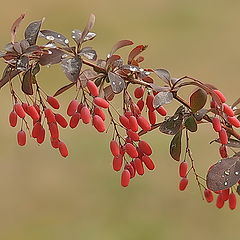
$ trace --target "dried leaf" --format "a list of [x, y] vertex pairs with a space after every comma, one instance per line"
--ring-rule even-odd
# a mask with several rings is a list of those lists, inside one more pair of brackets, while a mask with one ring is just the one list
[[166, 83], [169, 84], [171, 80], [171, 78], [170, 74], [167, 70], [163, 69], [155, 69], [154, 71], [156, 75]]
[[25, 38], [29, 43], [31, 45], [35, 45], [37, 40], [38, 36], [43, 20], [38, 20], [40, 21], [35, 21], [29, 24], [25, 31]]
[[69, 48], [69, 41], [65, 36], [60, 33], [49, 30], [42, 30], [40, 31], [41, 35], [40, 36], [48, 40], [49, 41], [57, 42], [58, 43], [64, 46], [68, 46]]
[[14, 43], [15, 41], [16, 33], [17, 29], [24, 18], [25, 16], [25, 14], [21, 14], [20, 17], [15, 20], [12, 26], [10, 31], [11, 33], [11, 42]]
[[77, 83], [71, 82], [73, 83], [71, 83], [67, 85], [66, 85], [58, 90], [57, 91], [53, 96], [55, 97], [61, 94], [69, 89]]
[[63, 59], [61, 65], [63, 69], [65, 74], [70, 81], [75, 82], [76, 82], [79, 76], [82, 65], [82, 60], [80, 58], [76, 57], [73, 58]]
[[108, 72], [108, 77], [110, 81], [111, 86], [114, 93], [117, 94], [121, 92], [122, 92], [125, 87], [125, 81], [118, 75], [112, 72]]
[[79, 53], [79, 55], [84, 57], [90, 60], [91, 60], [95, 61], [97, 58], [97, 54], [95, 50], [94, 50], [90, 47], [84, 47], [86, 48], [82, 48]]
[[191, 115], [192, 116], [190, 116], [185, 120], [184, 124], [186, 128], [187, 129], [191, 132], [196, 132], [198, 128], [195, 118]]
[[192, 111], [195, 112], [199, 111], [201, 109], [205, 106], [207, 99], [207, 94], [203, 89], [199, 88], [199, 89], [192, 93], [192, 95], [190, 97], [190, 106]]
[[23, 92], [28, 95], [33, 95], [32, 77], [33, 77], [31, 70], [31, 67], [29, 70], [25, 72], [23, 76], [22, 89]]
[[93, 27], [95, 22], [95, 15], [91, 14], [89, 18], [88, 22], [84, 29], [84, 30], [81, 35], [79, 42], [80, 44], [82, 43], [89, 32]]
[[132, 64], [132, 62], [136, 56], [137, 56], [143, 51], [147, 48], [147, 45], [139, 45], [137, 46], [129, 53], [128, 58], [128, 64]]
[[182, 134], [182, 130], [180, 130], [173, 138], [170, 144], [170, 154], [173, 159], [177, 161], [180, 161], [181, 151], [181, 142]]
[[26, 56], [22, 55], [17, 61], [16, 65], [16, 69], [20, 71], [26, 71], [28, 69], [29, 63], [29, 58]]
[[111, 86], [110, 85], [106, 87], [103, 89], [104, 94], [104, 98], [109, 101], [113, 100], [113, 99], [115, 95], [115, 93], [113, 91]]
[[62, 61], [63, 56], [67, 54], [61, 50], [53, 48], [48, 50], [48, 54], [45, 54], [40, 57], [39, 62], [42, 66], [56, 64]]
[[132, 45], [134, 43], [130, 40], [121, 40], [117, 42], [113, 47], [110, 53], [109, 53], [107, 57], [109, 58], [110, 57], [119, 49], [126, 46]]
[[170, 103], [173, 99], [173, 94], [170, 92], [160, 92], [156, 95], [155, 96], [153, 102], [153, 107], [156, 108], [157, 108], [165, 104], [166, 104]]
[[208, 188], [213, 191], [217, 191], [227, 189], [231, 187], [237, 183], [240, 179], [240, 157], [238, 156], [233, 156], [233, 157], [221, 159], [221, 160], [209, 168], [207, 175], [207, 179], [206, 183]]

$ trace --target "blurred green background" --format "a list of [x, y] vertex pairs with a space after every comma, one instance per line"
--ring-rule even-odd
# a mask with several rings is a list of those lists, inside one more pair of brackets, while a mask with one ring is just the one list
[[[0, 94], [1, 108], [0, 128], [1, 132], [0, 184], [0, 239], [9, 240], [74, 240], [81, 239], [116, 240], [195, 239], [239, 239], [239, 209], [230, 212], [227, 205], [221, 210], [202, 201], [194, 179], [191, 179], [188, 189], [183, 193], [178, 191], [178, 164], [169, 158], [168, 149], [170, 137], [160, 135], [157, 131], [145, 137], [155, 149], [153, 157], [157, 166], [155, 171], [136, 178], [126, 190], [119, 186], [119, 173], [113, 172], [111, 165], [112, 158], [108, 148], [109, 134], [98, 134], [93, 128], [81, 126], [74, 130], [69, 129], [61, 132], [62, 137], [69, 147], [71, 157], [64, 159], [46, 143], [39, 147], [34, 141], [29, 140], [27, 147], [21, 148], [16, 145], [16, 130], [8, 127], [8, 117], [11, 107], [8, 87], [4, 87]], [[231, 104], [239, 94], [239, 80], [240, 0], [222, 1], [218, 0], [206, 1], [175, 0], [123, 1], [72, 0], [68, 1], [47, 0], [35, 1], [25, 0], [17, 1], [1, 2], [0, 31], [0, 44], [2, 48], [9, 40], [9, 29], [13, 21], [22, 13], [27, 14], [19, 32], [21, 35], [28, 22], [46, 17], [43, 28], [59, 31], [68, 36], [72, 29], [84, 27], [90, 13], [96, 14], [96, 23], [94, 30], [98, 37], [91, 43], [98, 51], [99, 57], [105, 57], [115, 42], [121, 39], [131, 39], [137, 44], [148, 44], [144, 66], [169, 69], [173, 76], [179, 77], [187, 74], [218, 86], [226, 95]], [[209, 127], [201, 128], [199, 133], [191, 138], [193, 154], [200, 173], [204, 175], [210, 165], [218, 160], [217, 145], [209, 145], [209, 141], [214, 137]], [[58, 67], [53, 66], [40, 74], [41, 85], [48, 86], [50, 95], [67, 81]], [[64, 106], [71, 100], [70, 93], [59, 97]], [[2, 62], [0, 66], [3, 70]]]

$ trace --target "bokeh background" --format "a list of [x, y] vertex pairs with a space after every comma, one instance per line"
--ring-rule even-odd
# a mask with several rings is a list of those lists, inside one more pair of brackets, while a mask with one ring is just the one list
[[[90, 127], [82, 126], [74, 130], [69, 129], [61, 132], [62, 137], [69, 146], [70, 158], [64, 159], [46, 143], [39, 147], [34, 141], [29, 140], [27, 147], [21, 148], [16, 145], [16, 130], [8, 127], [8, 117], [11, 107], [8, 87], [1, 89], [0, 99], [1, 105], [0, 129], [1, 133], [0, 146], [0, 239], [9, 240], [76, 240], [80, 239], [99, 240], [120, 240], [193, 239], [197, 240], [206, 239], [239, 239], [239, 208], [231, 212], [226, 205], [222, 211], [202, 200], [193, 177], [188, 188], [184, 193], [178, 191], [178, 164], [170, 159], [168, 152], [169, 136], [162, 136], [157, 131], [145, 137], [154, 148], [154, 158], [157, 166], [156, 170], [134, 180], [126, 190], [119, 186], [120, 175], [113, 172], [111, 165], [112, 158], [108, 148], [109, 134], [99, 134]], [[218, 86], [226, 95], [231, 104], [239, 95], [239, 82], [240, 2], [236, 0], [225, 1], [217, 0], [208, 1], [176, 0], [122, 1], [74, 0], [67, 1], [47, 0], [35, 1], [25, 0], [17, 1], [1, 1], [0, 30], [0, 44], [2, 48], [9, 40], [9, 29], [13, 21], [23, 12], [27, 14], [19, 32], [21, 35], [28, 22], [46, 17], [44, 28], [59, 31], [68, 36], [71, 30], [75, 28], [83, 29], [90, 13], [96, 14], [96, 23], [94, 30], [98, 35], [92, 44], [98, 51], [99, 57], [105, 57], [114, 43], [121, 39], [131, 39], [137, 44], [148, 44], [145, 66], [168, 69], [175, 77], [190, 75]], [[209, 141], [214, 137], [209, 127], [200, 128], [199, 134], [192, 135], [191, 142], [194, 157], [199, 171], [204, 175], [210, 165], [218, 160], [217, 145], [209, 145]], [[50, 95], [59, 87], [67, 82], [59, 67], [53, 67], [42, 72], [39, 77], [42, 85], [47, 86]], [[58, 97], [63, 104], [63, 109], [71, 98], [71, 93]], [[3, 70], [2, 62], [0, 66]]]

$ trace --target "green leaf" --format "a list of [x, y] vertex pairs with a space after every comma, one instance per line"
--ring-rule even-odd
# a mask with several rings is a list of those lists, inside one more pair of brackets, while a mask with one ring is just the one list
[[192, 93], [192, 95], [190, 97], [190, 106], [192, 111], [195, 112], [199, 111], [201, 109], [205, 106], [207, 99], [207, 94], [204, 90], [200, 89], [199, 89]]
[[173, 159], [177, 161], [180, 161], [181, 149], [181, 144], [182, 130], [180, 130], [173, 138], [170, 144], [170, 154]]
[[185, 120], [184, 124], [186, 128], [187, 129], [192, 132], [196, 132], [198, 127], [197, 128], [197, 124], [195, 119], [192, 115], [190, 116]]

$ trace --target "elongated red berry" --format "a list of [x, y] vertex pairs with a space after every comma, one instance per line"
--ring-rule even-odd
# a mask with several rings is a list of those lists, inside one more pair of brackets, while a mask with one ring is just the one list
[[221, 131], [222, 128], [221, 123], [218, 117], [214, 117], [212, 120], [213, 129], [217, 132]]
[[45, 138], [45, 130], [42, 126], [37, 137], [37, 141], [40, 145], [41, 144], [44, 142]]
[[138, 145], [140, 149], [143, 153], [147, 155], [151, 155], [152, 154], [152, 150], [149, 144], [145, 141], [141, 140]]
[[37, 138], [40, 133], [42, 126], [40, 122], [36, 122], [33, 127], [32, 132], [32, 136], [33, 138]]
[[58, 101], [55, 97], [49, 96], [47, 98], [47, 102], [55, 109], [59, 109], [60, 107], [60, 105]]
[[119, 156], [114, 156], [113, 161], [113, 168], [115, 171], [119, 171], [122, 167], [123, 160], [123, 156], [121, 155], [117, 155]]
[[130, 105], [131, 112], [135, 115], [137, 115], [141, 113], [141, 112], [137, 104], [133, 103]]
[[232, 192], [229, 196], [229, 208], [232, 210], [234, 210], [236, 207], [237, 202], [236, 195]]
[[140, 137], [139, 137], [138, 133], [134, 132], [131, 130], [127, 130], [127, 134], [130, 139], [134, 141], [139, 141]]
[[47, 118], [47, 122], [49, 123], [56, 122], [55, 116], [51, 109], [47, 108], [44, 110], [45, 117]]
[[204, 190], [204, 195], [207, 202], [210, 203], [213, 201], [213, 194], [211, 190], [207, 189]]
[[137, 122], [140, 127], [145, 131], [147, 131], [151, 130], [151, 126], [148, 120], [144, 117], [143, 116], [139, 116], [137, 119]]
[[188, 184], [188, 179], [185, 177], [181, 179], [179, 183], [179, 189], [180, 191], [184, 191], [186, 188]]
[[222, 197], [223, 201], [227, 201], [229, 199], [229, 195], [230, 189], [229, 188], [227, 189], [222, 190]]
[[88, 124], [91, 120], [91, 116], [89, 108], [87, 106], [83, 106], [81, 110], [81, 114], [80, 112], [81, 116], [81, 118], [83, 122], [83, 123]]
[[224, 113], [230, 117], [233, 117], [234, 116], [234, 112], [232, 108], [228, 105], [224, 103], [223, 105], [222, 103]]
[[57, 138], [58, 140], [59, 136], [59, 132], [58, 127], [56, 123], [52, 122], [53, 123], [49, 123], [49, 130], [52, 138]]
[[142, 111], [144, 107], [144, 102], [141, 98], [139, 101], [138, 99], [137, 105], [140, 111]]
[[59, 148], [59, 144], [60, 140], [56, 138], [52, 138], [52, 136], [50, 139], [52, 147], [55, 148]]
[[148, 111], [148, 118], [151, 125], [154, 125], [156, 122], [156, 115], [155, 111]]
[[227, 133], [225, 129], [221, 129], [221, 131], [219, 131], [219, 137], [221, 144], [227, 144], [228, 142], [228, 138]]
[[160, 115], [165, 116], [167, 115], [167, 110], [162, 106], [158, 107], [156, 110]]
[[93, 125], [97, 130], [99, 132], [104, 132], [105, 130], [105, 126], [104, 122], [100, 116], [96, 115], [93, 116], [93, 122], [92, 120]]
[[187, 162], [185, 161], [184, 161], [180, 163], [179, 168], [179, 173], [180, 177], [185, 178], [187, 174], [188, 166]]
[[24, 118], [26, 115], [26, 113], [23, 108], [21, 104], [20, 103], [16, 103], [14, 106], [14, 109], [16, 113], [20, 118]]
[[108, 101], [104, 99], [99, 97], [95, 97], [93, 102], [98, 106], [104, 108], [108, 108], [109, 106], [109, 105]]
[[225, 103], [226, 101], [226, 99], [222, 92], [216, 89], [212, 90], [217, 94], [222, 103]]
[[126, 164], [124, 168], [125, 169], [127, 169], [130, 173], [130, 178], [131, 178], [135, 177], [136, 171], [134, 167], [133, 166], [133, 162], [133, 161], [129, 163], [131, 164]]
[[235, 127], [238, 128], [240, 127], [240, 121], [235, 117], [227, 117], [228, 122]]
[[17, 124], [17, 115], [15, 111], [12, 111], [9, 116], [9, 122], [11, 127], [15, 127]]
[[81, 117], [80, 113], [76, 112], [71, 116], [71, 117], [69, 125], [71, 128], [76, 128], [78, 124]]
[[98, 107], [95, 107], [94, 110], [94, 114], [100, 116], [101, 117], [104, 122], [106, 118], [104, 113], [103, 110]]
[[221, 145], [219, 148], [219, 152], [221, 157], [223, 158], [227, 158], [228, 157], [227, 150], [226, 146], [225, 145]]
[[130, 179], [130, 172], [126, 169], [124, 169], [121, 175], [121, 184], [123, 187], [127, 187], [129, 185]]
[[60, 140], [58, 147], [60, 153], [63, 157], [67, 157], [68, 155], [68, 149], [65, 143], [61, 141]]
[[129, 117], [133, 115], [134, 114], [130, 111], [126, 111], [124, 114], [124, 116], [128, 118], [129, 120]]
[[67, 114], [68, 116], [72, 116], [77, 110], [79, 103], [76, 99], [75, 99], [71, 101], [68, 106], [67, 110]]
[[213, 99], [210, 103], [210, 107], [214, 109], [217, 108], [217, 104]]
[[146, 103], [147, 107], [150, 111], [154, 111], [155, 110], [153, 106], [153, 102], [154, 96], [149, 94], [148, 95], [146, 99]]
[[144, 93], [144, 89], [141, 87], [137, 87], [134, 91], [134, 96], [139, 99], [140, 98], [142, 98]]
[[132, 158], [134, 158], [138, 157], [138, 153], [136, 149], [133, 145], [134, 144], [129, 143], [128, 142], [125, 146], [126, 153]]
[[141, 156], [143, 157], [141, 158], [145, 165], [149, 170], [153, 170], [155, 167], [154, 163], [150, 157], [146, 155], [143, 155], [145, 156]]
[[112, 140], [110, 143], [110, 149], [113, 156], [117, 156], [120, 155], [120, 148], [118, 143], [116, 142], [118, 141]]
[[138, 130], [138, 124], [137, 120], [135, 116], [130, 116], [129, 119], [129, 125], [131, 130], [135, 132], [139, 131]]
[[69, 125], [68, 124], [65, 118], [60, 114], [55, 114], [55, 119], [58, 124], [63, 128], [65, 128]]
[[142, 160], [138, 158], [135, 158], [134, 162], [136, 170], [139, 175], [143, 175], [144, 173], [144, 169]]
[[17, 139], [18, 143], [20, 146], [24, 146], [26, 143], [26, 135], [25, 131], [21, 130], [17, 133]]
[[123, 115], [124, 116], [120, 116], [119, 119], [120, 122], [125, 128], [130, 129], [129, 119], [125, 116]]
[[90, 93], [93, 97], [97, 97], [99, 95], [99, 91], [96, 85], [93, 81], [89, 80], [88, 79], [87, 86], [87, 87]]
[[27, 112], [28, 114], [28, 105], [29, 107], [28, 103], [22, 103], [22, 107], [26, 114]]
[[28, 106], [28, 115], [35, 121], [39, 120], [40, 116], [38, 112], [34, 106]]
[[216, 207], [220, 209], [224, 206], [224, 201], [222, 197], [222, 194], [220, 193], [217, 198], [216, 203]]

